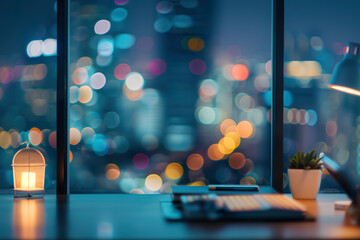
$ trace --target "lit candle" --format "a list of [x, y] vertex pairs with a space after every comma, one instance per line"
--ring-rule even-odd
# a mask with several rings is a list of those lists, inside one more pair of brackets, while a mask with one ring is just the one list
[[25, 190], [34, 190], [35, 188], [36, 173], [32, 172], [22, 172], [21, 181], [21, 188]]

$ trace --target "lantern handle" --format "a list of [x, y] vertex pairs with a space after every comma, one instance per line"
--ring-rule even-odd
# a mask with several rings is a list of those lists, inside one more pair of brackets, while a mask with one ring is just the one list
[[26, 144], [26, 149], [28, 149], [30, 144], [30, 142], [28, 141], [26, 141], [21, 143], [20, 142], [19, 146]]

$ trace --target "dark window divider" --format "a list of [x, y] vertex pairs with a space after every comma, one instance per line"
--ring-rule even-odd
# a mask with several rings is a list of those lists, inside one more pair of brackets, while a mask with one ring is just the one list
[[271, 132], [271, 185], [277, 192], [283, 192], [283, 89], [284, 61], [284, 0], [272, 0], [272, 47], [271, 51], [272, 87]]
[[69, 149], [69, 135], [68, 112], [68, 107], [69, 103], [68, 98], [68, 75], [69, 29], [69, 0], [57, 0], [57, 121], [56, 138], [57, 160], [57, 186], [56, 191], [57, 195], [69, 195], [69, 173], [68, 169]]

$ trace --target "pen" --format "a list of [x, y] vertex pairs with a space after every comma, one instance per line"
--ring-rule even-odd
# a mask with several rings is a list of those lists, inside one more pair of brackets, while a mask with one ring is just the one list
[[208, 188], [211, 191], [227, 190], [228, 191], [259, 191], [259, 186], [257, 185], [209, 185]]

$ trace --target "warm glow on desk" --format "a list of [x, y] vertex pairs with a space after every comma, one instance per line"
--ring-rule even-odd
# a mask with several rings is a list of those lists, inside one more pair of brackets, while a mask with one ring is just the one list
[[37, 173], [31, 172], [22, 172], [21, 179], [21, 189], [28, 190], [35, 190], [36, 174]]
[[44, 209], [44, 199], [15, 199], [13, 205], [13, 237], [17, 239], [40, 239], [44, 238], [45, 227], [44, 220], [45, 216]]

